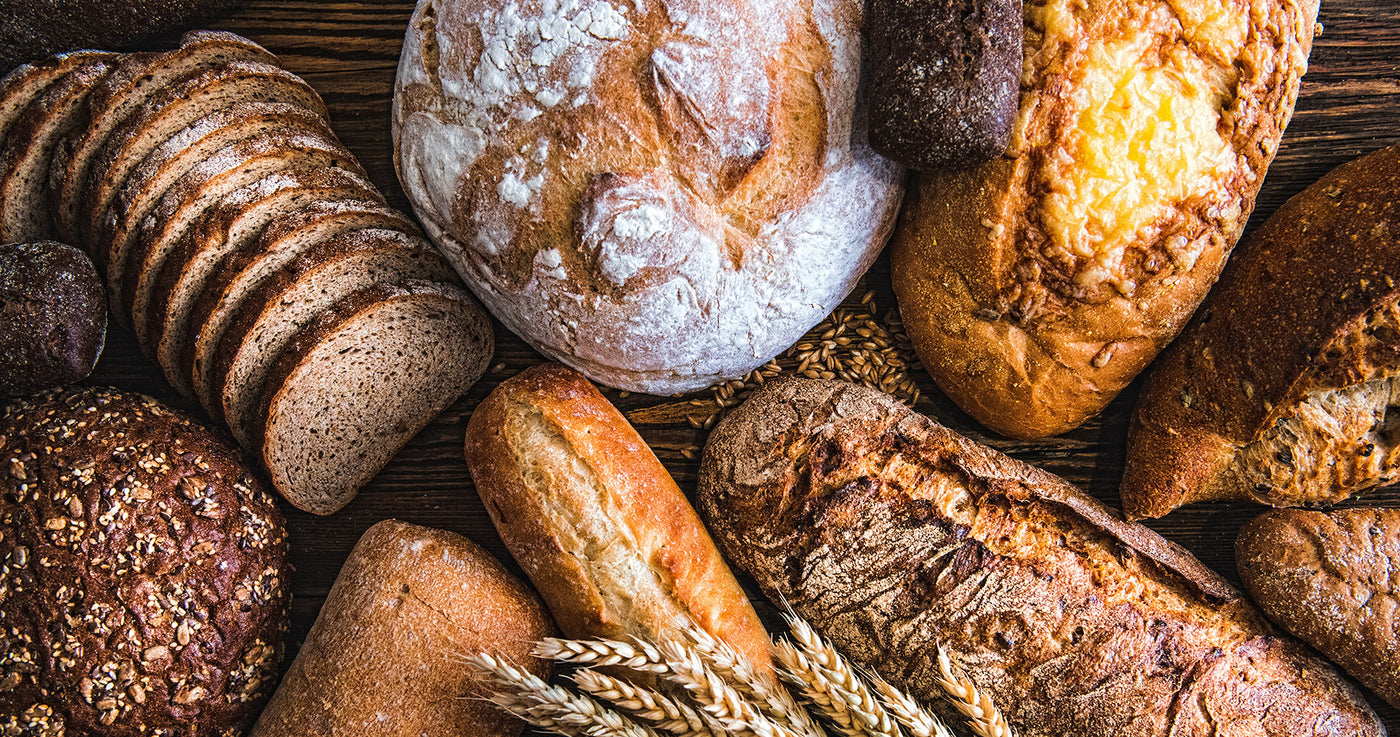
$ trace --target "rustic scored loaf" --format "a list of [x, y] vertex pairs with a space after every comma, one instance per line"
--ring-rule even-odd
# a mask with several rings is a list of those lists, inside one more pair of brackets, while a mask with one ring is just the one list
[[1255, 601], [1276, 623], [1328, 656], [1393, 706], [1400, 708], [1400, 509], [1353, 508], [1326, 513], [1303, 510], [1273, 510], [1247, 523], [1236, 540], [1236, 561], [1240, 576]]
[[609, 386], [665, 395], [743, 376], [789, 346], [844, 298], [884, 244], [900, 198], [900, 171], [868, 149], [856, 94], [860, 73], [862, 4], [853, 0], [789, 3], [772, 0], [665, 0], [639, 3], [602, 0], [420, 0], [405, 39], [393, 107], [396, 170], [426, 230], [497, 319], [540, 351]]
[[1382, 735], [1386, 732], [1359, 692], [1328, 665], [1277, 632], [1235, 590], [1189, 554], [1141, 525], [1133, 524], [1058, 478], [963, 438], [879, 392], [842, 382], [794, 379], [768, 384], [717, 426], [705, 448], [699, 479], [699, 507], [726, 556], [755, 579], [770, 597], [786, 601], [848, 655], [932, 703], [941, 694], [934, 648], [939, 642], [960, 660], [977, 687], [990, 695], [1021, 737], [1245, 736]]
[[651, 641], [680, 638], [690, 621], [730, 644], [764, 671], [770, 663], [768, 634], [684, 495], [647, 445], [623, 417], [583, 375], [556, 363], [533, 367], [502, 383], [475, 409], [468, 424], [465, 453], [476, 488], [512, 555], [535, 583], [565, 635], [578, 638], [639, 636]]
[[1400, 478], [1400, 412], [1391, 412], [1400, 400], [1395, 390], [1400, 372], [1400, 229], [1400, 146], [1393, 146], [1340, 166], [1284, 205], [1240, 247], [1218, 285], [1181, 338], [1163, 355], [1139, 400], [1131, 424], [1121, 492], [1125, 512], [1134, 517], [1159, 517], [1182, 505], [1208, 499], [1250, 500], [1279, 507], [1333, 503]]
[[1026, 1], [1025, 66], [1021, 79], [1020, 113], [1006, 155], [975, 168], [921, 173], [892, 244], [892, 277], [904, 324], [926, 368], [945, 393], [980, 422], [1005, 435], [1023, 438], [1055, 435], [1076, 427], [1105, 406], [1171, 341], [1212, 285], [1244, 226], [1293, 107], [1311, 45], [1318, 0], [1131, 0], [1124, 2]]

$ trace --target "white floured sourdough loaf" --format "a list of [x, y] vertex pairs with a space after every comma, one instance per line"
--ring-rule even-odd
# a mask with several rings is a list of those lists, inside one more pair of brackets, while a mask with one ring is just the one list
[[537, 349], [612, 387], [670, 394], [741, 376], [786, 348], [846, 295], [883, 245], [900, 199], [900, 170], [869, 150], [857, 103], [862, 5], [854, 0], [823, 0], [802, 4], [761, 0], [421, 0], [411, 22], [400, 63], [393, 113], [397, 172], [427, 231], [497, 318]]
[[1064, 433], [1100, 411], [1171, 341], [1207, 293], [1248, 219], [1258, 190], [1289, 119], [1308, 60], [1318, 0], [1027, 0], [1020, 113], [1006, 154], [977, 168], [922, 173], [892, 243], [892, 280], [907, 331], [932, 378], [963, 409], [997, 432], [1022, 439]]

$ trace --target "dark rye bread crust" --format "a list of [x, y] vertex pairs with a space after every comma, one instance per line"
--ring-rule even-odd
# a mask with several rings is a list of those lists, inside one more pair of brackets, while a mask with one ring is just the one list
[[332, 167], [300, 171], [295, 170], [279, 172], [228, 195], [187, 230], [157, 269], [143, 271], [132, 316], [138, 339], [150, 356], [160, 355], [168, 326], [175, 333], [183, 335], [194, 302], [228, 255], [237, 252], [259, 237], [268, 224], [315, 201], [353, 199], [371, 201], [380, 196], [368, 180], [355, 173]]
[[0, 575], [0, 684], [0, 734], [132, 736], [158, 734], [239, 734], [252, 720], [274, 685], [287, 618], [289, 572], [284, 521], [267, 489], [251, 475], [236, 447], [207, 429], [141, 395], [102, 388], [78, 388], [12, 402], [0, 414]]
[[699, 506], [727, 557], [756, 578], [769, 597], [787, 602], [847, 654], [932, 704], [941, 702], [933, 649], [940, 642], [959, 658], [975, 683], [994, 699], [1021, 737], [1235, 736], [1382, 735], [1385, 730], [1355, 688], [1293, 641], [1281, 638], [1237, 592], [1184, 551], [1141, 525], [1131, 524], [1058, 478], [962, 438], [877, 391], [835, 381], [790, 380], [767, 385], [718, 425], [706, 446], [699, 478]]
[[123, 55], [114, 69], [93, 91], [89, 99], [88, 121], [85, 127], [61, 145], [54, 158], [49, 197], [60, 236], [73, 243], [80, 242], [79, 213], [95, 160], [114, 131], [142, 111], [147, 101], [182, 78], [234, 61], [276, 63], [276, 57], [257, 44], [231, 33], [207, 31], [193, 31], [182, 36], [179, 48], [164, 53], [139, 53]]
[[0, 352], [0, 397], [32, 394], [83, 379], [92, 371], [106, 343], [106, 303], [102, 282], [89, 258], [77, 248], [54, 242], [0, 245]]
[[23, 110], [13, 126], [0, 134], [0, 243], [42, 240], [54, 237], [55, 229], [47, 204], [51, 160], [59, 141], [85, 121], [86, 101], [91, 90], [109, 71], [115, 55], [93, 54], [85, 57], [86, 62], [72, 69]]
[[[491, 323], [480, 306], [461, 288], [447, 284], [407, 280], [398, 284], [382, 284], [354, 293], [327, 309], [296, 335], [270, 370], [249, 431], [261, 449], [263, 463], [275, 487], [294, 506], [315, 514], [330, 514], [345, 506], [402, 446], [461, 395], [483, 374], [494, 350]], [[317, 464], [299, 463], [283, 454], [294, 455], [299, 449], [318, 460]], [[394, 343], [394, 334], [422, 331], [407, 342]], [[331, 478], [314, 475], [324, 469]]]
[[[1392, 146], [1338, 167], [1284, 205], [1243, 243], [1208, 300], [1179, 340], [1162, 356], [1138, 401], [1131, 423], [1121, 492], [1124, 510], [1131, 517], [1159, 517], [1184, 504], [1207, 499], [1248, 499], [1277, 506], [1338, 501], [1367, 487], [1325, 489], [1240, 487], [1221, 483], [1238, 450], [1261, 437], [1314, 389], [1352, 385], [1400, 370], [1400, 333], [1368, 324], [1369, 316], [1400, 298], [1400, 241], [1400, 146]], [[1365, 339], [1365, 351], [1348, 350], [1349, 341]], [[1367, 449], [1350, 447], [1338, 462]]]
[[1390, 704], [1400, 709], [1400, 509], [1354, 508], [1326, 513], [1294, 509], [1269, 511], [1246, 524], [1235, 541], [1237, 570], [1254, 600], [1277, 624], [1322, 652]]
[[6, 14], [0, 20], [0, 70], [8, 69], [21, 62], [76, 48], [118, 48], [140, 38], [176, 29], [236, 4], [236, 0], [55, 0], [25, 0], [6, 4]]

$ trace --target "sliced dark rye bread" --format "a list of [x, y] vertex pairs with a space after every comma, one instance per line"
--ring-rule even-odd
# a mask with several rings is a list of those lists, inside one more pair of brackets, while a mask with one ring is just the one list
[[[131, 244], [144, 223], [147, 230], [172, 232], [187, 226], [225, 195], [277, 171], [296, 168], [307, 170], [320, 166], [332, 166], [362, 174], [357, 160], [330, 135], [320, 130], [291, 128], [269, 130], [254, 137], [236, 142], [216, 152], [187, 172], [164, 192], [159, 201], [139, 210], [130, 211], [131, 222], [120, 231], [114, 241], [106, 268], [106, 275], [112, 309], [122, 323], [129, 326], [129, 317], [121, 303], [122, 288]], [[291, 163], [298, 157], [302, 158], [299, 164]]]
[[110, 70], [115, 55], [92, 54], [50, 86], [23, 111], [0, 139], [0, 243], [33, 242], [52, 239], [55, 232], [47, 201], [48, 180], [53, 152], [58, 141], [86, 119], [85, 104], [91, 90]]
[[247, 431], [251, 413], [270, 366], [298, 330], [306, 326], [317, 314], [351, 293], [376, 285], [414, 279], [453, 283], [461, 283], [449, 263], [422, 237], [385, 229], [364, 229], [326, 240], [291, 261], [247, 295], [216, 345], [207, 385], [195, 388], [211, 400], [206, 406], [213, 417], [226, 423], [239, 443], [248, 444], [250, 437]]
[[94, 89], [89, 101], [87, 126], [61, 143], [55, 154], [50, 180], [50, 202], [59, 235], [66, 240], [77, 244], [81, 239], [79, 223], [83, 200], [95, 160], [114, 132], [146, 108], [148, 101], [180, 80], [209, 69], [237, 61], [276, 64], [276, 57], [262, 47], [235, 34], [209, 31], [193, 31], [183, 36], [179, 47], [168, 52], [125, 54], [112, 73]]
[[101, 267], [106, 263], [105, 250], [123, 219], [124, 211], [117, 197], [128, 176], [160, 145], [200, 118], [241, 101], [256, 101], [292, 103], [326, 116], [324, 104], [317, 93], [300, 78], [276, 66], [255, 62], [230, 62], [184, 79], [151, 97], [139, 113], [112, 133], [95, 161], [80, 210], [80, 234]]
[[132, 312], [133, 325], [139, 342], [152, 358], [156, 355], [167, 325], [172, 323], [182, 335], [195, 299], [204, 290], [206, 282], [230, 253], [235, 253], [260, 236], [267, 225], [316, 201], [354, 199], [375, 201], [379, 195], [370, 182], [355, 173], [335, 168], [278, 172], [227, 195], [183, 234], [159, 265], [146, 269], [141, 275]]
[[131, 315], [137, 277], [150, 258], [159, 258], [179, 231], [171, 232], [176, 223], [158, 218], [135, 219], [134, 213], [147, 212], [185, 174], [220, 150], [235, 143], [278, 131], [289, 132], [318, 131], [332, 141], [334, 137], [326, 120], [311, 110], [290, 103], [241, 102], [203, 117], [158, 147], [130, 175], [116, 199], [131, 217], [124, 218], [113, 238], [109, 253], [109, 287], [123, 315]]
[[414, 436], [469, 388], [486, 369], [494, 349], [490, 322], [481, 308], [460, 288], [446, 284], [408, 281], [394, 285], [380, 285], [357, 292], [324, 311], [295, 336], [271, 369], [249, 429], [259, 446], [256, 450], [277, 490], [294, 506], [321, 516], [339, 510]]
[[[258, 240], [242, 251], [231, 256], [207, 284], [204, 292], [197, 300], [181, 345], [180, 336], [167, 332], [167, 343], [179, 349], [177, 369], [181, 382], [193, 388], [207, 385], [215, 348], [234, 314], [248, 294], [297, 256], [324, 240], [355, 230], [372, 227], [416, 232], [416, 226], [401, 213], [378, 203], [363, 201], [331, 201], [313, 203], [306, 208], [268, 227]], [[171, 357], [163, 354], [159, 358], [164, 361]]]
[[92, 57], [106, 57], [106, 52], [90, 51], [78, 51], [65, 54], [60, 54], [41, 61], [16, 67], [0, 79], [0, 139], [7, 138], [10, 129], [18, 120], [21, 113], [47, 91], [49, 87], [61, 80], [71, 71], [89, 62]]

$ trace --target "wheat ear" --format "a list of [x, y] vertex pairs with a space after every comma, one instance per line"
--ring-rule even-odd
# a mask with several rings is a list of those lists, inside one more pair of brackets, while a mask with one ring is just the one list
[[551, 686], [538, 677], [495, 656], [483, 653], [466, 657], [466, 664], [481, 675], [491, 680], [508, 691], [493, 695], [489, 701], [533, 725], [574, 737], [657, 737], [656, 732], [603, 706], [592, 698], [577, 695], [557, 686]]
[[820, 667], [814, 663], [800, 650], [786, 640], [780, 640], [774, 644], [774, 654], [780, 665], [780, 674], [798, 690], [802, 697], [814, 706], [817, 712], [831, 723], [840, 734], [846, 737], [864, 737], [865, 731], [857, 724], [844, 699], [830, 692], [830, 683], [820, 671]]
[[954, 733], [940, 718], [928, 711], [913, 698], [890, 684], [877, 674], [870, 671], [864, 676], [879, 695], [885, 707], [901, 724], [912, 737], [954, 737]]
[[766, 673], [760, 673], [750, 661], [730, 644], [716, 637], [692, 621], [685, 631], [694, 648], [715, 672], [730, 683], [743, 695], [781, 723], [803, 737], [822, 737], [822, 732], [810, 715], [792, 696], [785, 687]]
[[861, 728], [872, 737], [901, 737], [900, 729], [875, 695], [858, 675], [847, 660], [809, 624], [794, 614], [788, 613], [785, 617], [796, 641], [805, 654], [814, 661], [816, 673], [825, 679], [830, 686], [829, 692], [834, 698], [842, 700]]
[[939, 643], [937, 650], [939, 669], [940, 673], [938, 683], [949, 697], [953, 705], [967, 720], [970, 726], [979, 737], [1015, 737], [1010, 725], [996, 707], [990, 696], [979, 692], [973, 682], [951, 662], [946, 649]]
[[591, 669], [575, 671], [570, 677], [580, 689], [596, 698], [610, 703], [621, 712], [646, 723], [658, 730], [682, 737], [725, 737], [724, 727], [712, 717], [664, 694]]
[[665, 658], [654, 645], [641, 640], [630, 643], [625, 641], [605, 639], [587, 640], [570, 640], [558, 638], [546, 638], [538, 643], [531, 653], [540, 658], [593, 667], [618, 666], [639, 672], [654, 673], [664, 673], [666, 668]]
[[663, 678], [683, 688], [701, 709], [715, 718], [729, 731], [755, 735], [757, 737], [800, 737], [789, 728], [767, 716], [753, 703], [743, 696], [709, 667], [699, 653], [685, 643], [675, 640], [662, 640], [660, 650], [666, 660], [666, 671], [661, 674]]

